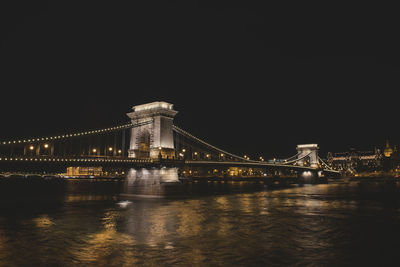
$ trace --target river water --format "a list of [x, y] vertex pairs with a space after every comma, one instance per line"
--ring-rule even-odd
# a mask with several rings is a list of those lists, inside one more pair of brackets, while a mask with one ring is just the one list
[[120, 204], [124, 199], [114, 192], [84, 193], [74, 189], [48, 197], [44, 195], [9, 197], [0, 204], [0, 266], [305, 266], [398, 266], [400, 262], [398, 254], [400, 247], [400, 187], [394, 183], [383, 183], [336, 181], [328, 184], [296, 186], [290, 188], [237, 193], [208, 194], [176, 199], [130, 199], [131, 203]]

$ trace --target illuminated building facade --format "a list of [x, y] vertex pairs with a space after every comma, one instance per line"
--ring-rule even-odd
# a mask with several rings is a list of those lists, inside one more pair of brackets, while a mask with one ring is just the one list
[[67, 170], [66, 175], [69, 176], [91, 176], [89, 175], [97, 176], [101, 176], [103, 173], [102, 167], [68, 167]]
[[332, 167], [338, 170], [349, 172], [353, 172], [370, 171], [379, 170], [382, 166], [383, 155], [380, 149], [376, 149], [373, 151], [359, 151], [353, 148], [348, 151], [336, 153], [328, 152], [327, 159], [328, 164]]

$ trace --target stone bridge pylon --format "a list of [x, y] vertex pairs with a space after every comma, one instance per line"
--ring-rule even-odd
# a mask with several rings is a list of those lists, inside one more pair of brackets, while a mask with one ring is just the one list
[[296, 158], [300, 159], [296, 163], [300, 166], [305, 166], [309, 164], [310, 167], [314, 168], [318, 168], [319, 166], [319, 161], [318, 152], [319, 148], [317, 144], [303, 144], [301, 145], [297, 145], [298, 157]]
[[164, 158], [172, 158], [175, 156], [175, 152], [173, 136], [173, 120], [177, 112], [173, 108], [173, 104], [165, 102], [153, 102], [148, 104], [138, 105], [133, 107], [133, 112], [127, 114], [133, 124], [139, 124], [140, 126], [131, 129], [131, 136], [128, 156], [132, 158], [158, 158], [160, 155]]

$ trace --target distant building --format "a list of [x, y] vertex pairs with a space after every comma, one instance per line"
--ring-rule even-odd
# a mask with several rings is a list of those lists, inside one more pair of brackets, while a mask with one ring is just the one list
[[397, 171], [395, 172], [400, 172], [400, 152], [397, 148], [397, 146], [394, 146], [393, 154], [392, 154], [390, 158], [391, 164], [391, 169]]
[[102, 167], [68, 167], [67, 170], [66, 175], [69, 176], [101, 176], [102, 174]]
[[400, 151], [398, 150], [396, 144], [393, 148], [389, 145], [389, 141], [387, 140], [385, 149], [384, 150], [384, 169], [387, 171], [393, 171], [400, 172]]
[[380, 149], [375, 148], [375, 151], [359, 151], [353, 148], [348, 151], [336, 153], [328, 152], [327, 159], [327, 164], [335, 169], [343, 171], [352, 173], [356, 172], [369, 171], [379, 170], [382, 166], [382, 162], [383, 156]]
[[389, 157], [387, 158], [391, 157], [392, 153], [393, 155], [393, 150], [390, 146], [388, 138], [386, 142], [386, 148], [385, 146], [384, 153], [385, 157]]

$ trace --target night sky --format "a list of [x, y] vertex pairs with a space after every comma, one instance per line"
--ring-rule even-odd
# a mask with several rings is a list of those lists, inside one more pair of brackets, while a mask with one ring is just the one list
[[[387, 137], [394, 144], [400, 143], [398, 124], [398, 98], [395, 94], [400, 84], [400, 60], [391, 52], [395, 49], [384, 39], [377, 40], [373, 36], [363, 39], [363, 30], [355, 24], [338, 25], [331, 15], [321, 21], [325, 14], [315, 20], [304, 14], [294, 17], [294, 9], [283, 17], [259, 8], [211, 8], [189, 1], [152, 2], [153, 6], [146, 7], [118, 4], [114, 1], [74, 2], [69, 1], [53, 3], [31, 1], [25, 4], [20, 2], [2, 7], [0, 52], [1, 122], [0, 141], [21, 137], [36, 137], [118, 125], [127, 121], [126, 113], [130, 111], [132, 106], [154, 101], [168, 101], [179, 111], [174, 124], [221, 148], [240, 155], [245, 154], [270, 158], [274, 156], [283, 157], [295, 154], [295, 145], [303, 143], [319, 143], [323, 157], [328, 151], [341, 152], [353, 147], [366, 150], [384, 146]], [[368, 28], [369, 24], [359, 23]]]

